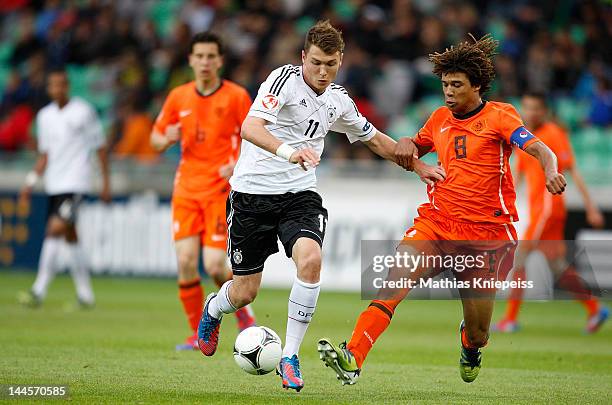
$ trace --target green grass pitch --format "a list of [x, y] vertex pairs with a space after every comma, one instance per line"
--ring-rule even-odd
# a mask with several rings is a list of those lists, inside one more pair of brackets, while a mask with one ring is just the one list
[[[249, 376], [235, 365], [230, 351], [237, 332], [234, 317], [228, 316], [222, 325], [220, 348], [213, 358], [205, 358], [198, 352], [174, 352], [174, 345], [181, 342], [189, 332], [178, 301], [175, 281], [166, 279], [96, 278], [97, 307], [90, 311], [68, 311], [66, 306], [74, 301], [71, 279], [60, 275], [51, 286], [48, 300], [41, 309], [21, 308], [16, 302], [16, 291], [29, 289], [34, 273], [0, 271], [0, 384], [68, 384], [73, 403], [203, 403], [271, 404], [276, 403], [415, 403], [612, 403], [612, 326], [607, 323], [597, 335], [587, 336], [582, 333], [585, 317], [583, 307], [573, 302], [528, 303], [523, 307], [521, 332], [513, 335], [493, 335], [483, 357], [483, 370], [473, 384], [462, 383], [458, 372], [459, 344], [457, 329], [461, 317], [460, 302], [407, 301], [400, 306], [390, 327], [377, 343], [366, 363], [360, 381], [354, 386], [341, 386], [331, 371], [318, 360], [315, 341], [323, 335], [338, 341], [349, 337], [356, 318], [368, 304], [356, 294], [322, 292], [315, 317], [306, 336], [300, 355], [306, 387], [299, 393], [282, 390], [279, 378], [272, 373], [264, 376]], [[271, 327], [284, 338], [288, 290], [262, 290], [254, 306], [260, 324]], [[497, 320], [504, 304], [499, 302], [495, 315]]]

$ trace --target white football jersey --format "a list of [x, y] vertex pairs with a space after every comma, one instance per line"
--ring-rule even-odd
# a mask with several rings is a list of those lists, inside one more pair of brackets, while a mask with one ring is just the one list
[[[346, 134], [350, 142], [370, 140], [378, 130], [360, 114], [355, 104], [343, 87], [332, 83], [320, 96], [305, 83], [301, 66], [285, 65], [273, 71], [259, 89], [258, 94], [251, 107], [248, 115], [265, 119], [268, 123], [265, 127], [275, 137], [297, 149], [311, 147], [320, 157], [324, 148], [324, 139], [329, 130]], [[247, 141], [242, 141], [240, 156], [229, 183], [235, 191], [252, 194], [279, 194], [309, 190], [316, 191], [316, 177], [314, 168], [304, 171], [300, 165], [291, 163]]]
[[67, 193], [86, 193], [91, 191], [92, 177], [92, 168], [90, 158], [91, 152], [103, 146], [105, 141], [103, 128], [93, 107], [83, 100], [75, 97], [71, 99], [61, 110], [55, 102], [49, 104], [40, 110], [36, 118], [38, 145], [39, 151], [47, 154], [48, 159], [44, 177], [45, 191], [51, 195]]

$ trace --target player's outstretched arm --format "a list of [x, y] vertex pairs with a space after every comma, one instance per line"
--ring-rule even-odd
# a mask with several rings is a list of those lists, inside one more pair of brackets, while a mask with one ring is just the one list
[[375, 135], [369, 140], [363, 143], [373, 152], [387, 160], [391, 161], [410, 171], [413, 171], [414, 160], [418, 159], [418, 149], [414, 143], [410, 138], [402, 138], [397, 142], [384, 133], [377, 131]]
[[21, 204], [26, 203], [29, 201], [33, 187], [44, 173], [47, 165], [48, 159], [47, 153], [40, 153], [35, 163], [34, 167], [26, 176], [25, 183], [21, 190], [20, 189], [19, 202]]
[[317, 166], [320, 162], [320, 158], [316, 152], [311, 148], [306, 148], [297, 150], [288, 144], [282, 142], [269, 132], [265, 127], [267, 121], [261, 118], [251, 116], [247, 116], [242, 125], [241, 138], [267, 151], [287, 160], [291, 163], [298, 164], [306, 171], [308, 166], [313, 167]]
[[363, 143], [373, 152], [385, 159], [399, 164], [395, 156], [396, 142], [391, 138], [387, 135], [379, 131], [377, 131], [375, 135], [369, 140]]
[[103, 183], [101, 192], [100, 197], [102, 201], [107, 202], [111, 202], [110, 179], [110, 175], [108, 153], [107, 147], [105, 146], [98, 149], [97, 152], [100, 163], [100, 167], [103, 179]]
[[417, 159], [419, 150], [410, 138], [403, 138], [396, 142], [385, 134], [378, 131], [375, 136], [365, 143], [373, 152], [386, 159], [396, 163], [407, 170], [414, 171], [425, 184], [432, 185], [438, 181], [443, 181], [447, 175], [441, 166], [431, 166]]
[[525, 148], [524, 151], [537, 158], [545, 173], [547, 190], [553, 194], [562, 194], [566, 187], [566, 181], [563, 175], [558, 172], [558, 168], [556, 155], [552, 151], [551, 149], [542, 142], [538, 140]]
[[604, 218], [601, 212], [591, 198], [590, 194], [582, 176], [577, 167], [574, 164], [569, 170], [571, 176], [582, 196], [585, 208], [587, 221], [593, 228], [603, 228], [605, 224]]
[[428, 153], [432, 149], [429, 146], [425, 147], [417, 145], [411, 137], [405, 137], [398, 140], [395, 148], [395, 152], [396, 159], [398, 164], [407, 170], [412, 171], [414, 170], [414, 163], [418, 158], [423, 156]]

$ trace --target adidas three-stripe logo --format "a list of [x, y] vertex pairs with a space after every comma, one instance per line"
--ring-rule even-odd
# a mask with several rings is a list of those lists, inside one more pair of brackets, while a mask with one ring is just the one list
[[283, 68], [279, 76], [275, 80], [272, 85], [270, 89], [271, 94], [279, 96], [281, 90], [290, 77], [295, 74], [296, 76], [299, 72], [299, 67], [290, 65], [283, 66]]

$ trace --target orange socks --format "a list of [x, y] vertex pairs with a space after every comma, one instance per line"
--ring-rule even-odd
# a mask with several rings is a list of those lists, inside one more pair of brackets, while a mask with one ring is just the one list
[[179, 297], [181, 301], [191, 329], [195, 332], [197, 329], [203, 307], [203, 289], [200, 283], [200, 278], [187, 282], [179, 283]]
[[[465, 349], [472, 350], [476, 350], [480, 348], [479, 346], [477, 346], [471, 343], [468, 338], [466, 332], [465, 327], [461, 332], [461, 339], [462, 345]], [[488, 334], [487, 336], [487, 340], [484, 345], [485, 346], [481, 346], [482, 348], [486, 346], [488, 342]]]
[[355, 357], [358, 367], [361, 367], [368, 353], [377, 339], [386, 329], [390, 323], [395, 309], [400, 300], [373, 300], [366, 310], [359, 316], [350, 341], [347, 345], [347, 347]]
[[582, 305], [586, 308], [588, 316], [590, 317], [596, 314], [599, 310], [599, 301], [595, 298], [591, 298], [589, 299], [583, 300], [579, 300]]
[[504, 319], [504, 320], [515, 321], [516, 321], [522, 302], [522, 300], [513, 299], [509, 299], [507, 303], [506, 313]]

